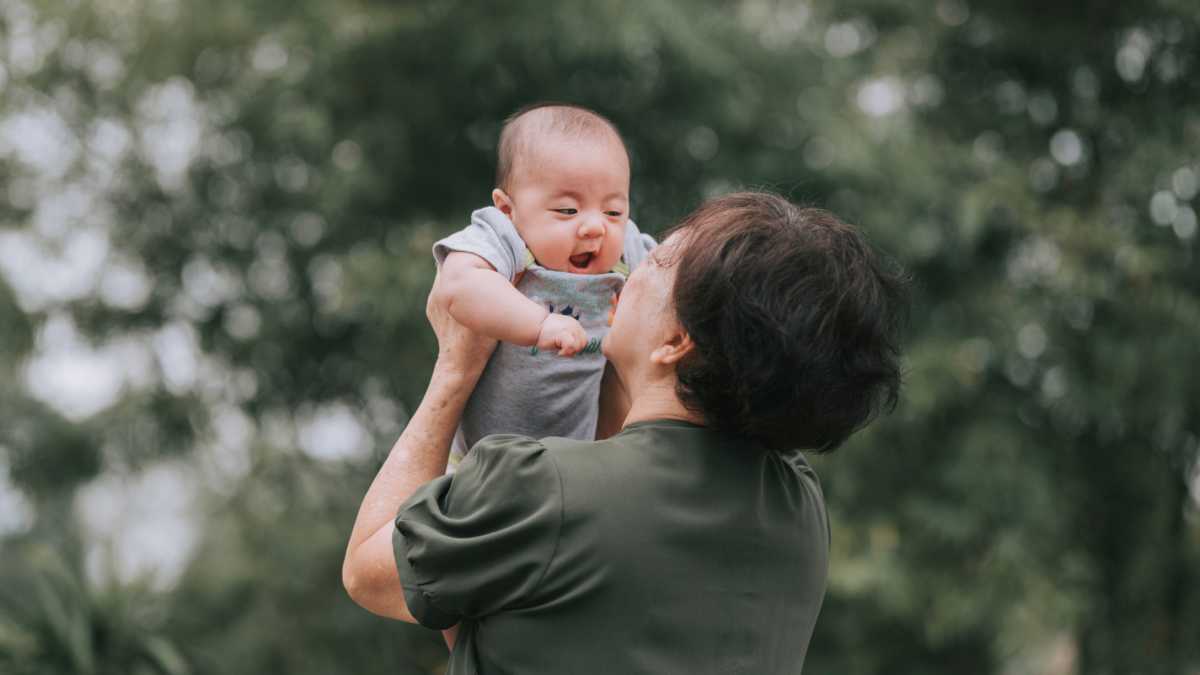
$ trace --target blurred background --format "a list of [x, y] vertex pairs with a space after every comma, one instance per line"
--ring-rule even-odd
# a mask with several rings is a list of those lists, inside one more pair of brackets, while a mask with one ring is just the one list
[[423, 392], [436, 348], [422, 310], [433, 272], [430, 244], [489, 201], [498, 126], [518, 106], [546, 98], [577, 102], [608, 114], [624, 132], [633, 155], [633, 215], [643, 230], [659, 233], [709, 196], [744, 187], [767, 187], [860, 224], [878, 246], [899, 258], [916, 277], [903, 400], [897, 411], [818, 463], [835, 526], [830, 586], [805, 672], [820, 674], [1200, 674], [1200, 358], [1200, 274], [1196, 262], [1200, 148], [1200, 9], [1194, 0], [1044, 2], [1029, 0], [651, 0], [584, 3], [324, 0], [0, 0], [0, 673], [43, 674], [439, 673], [446, 653], [434, 632], [377, 618], [353, 605], [340, 586], [341, 555], [362, 493]]

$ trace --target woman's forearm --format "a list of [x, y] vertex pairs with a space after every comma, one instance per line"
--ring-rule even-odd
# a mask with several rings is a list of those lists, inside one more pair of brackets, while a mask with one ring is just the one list
[[393, 523], [399, 508], [418, 487], [445, 472], [449, 448], [464, 407], [478, 376], [443, 364], [438, 361], [425, 396], [392, 449], [364, 497], [351, 533], [343, 566], [343, 583], [353, 599], [365, 608], [378, 614], [411, 621], [398, 580], [391, 544]]
[[471, 389], [464, 376], [456, 373], [439, 373], [436, 366], [428, 390], [386, 459], [363, 499], [350, 539], [350, 548], [381, 526], [390, 524], [396, 516], [396, 508], [421, 485], [445, 472], [450, 444]]

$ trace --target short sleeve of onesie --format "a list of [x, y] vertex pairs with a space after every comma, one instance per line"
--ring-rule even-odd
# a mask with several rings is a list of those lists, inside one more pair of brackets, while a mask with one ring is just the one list
[[473, 211], [470, 225], [434, 243], [433, 253], [439, 267], [450, 252], [457, 251], [475, 254], [487, 261], [503, 276], [511, 281], [526, 267], [526, 247], [511, 220], [494, 206]]
[[556, 465], [541, 443], [525, 436], [495, 435], [483, 438], [461, 462], [456, 473], [440, 477], [419, 488], [401, 508], [394, 522], [393, 549], [409, 612], [424, 626], [444, 630], [464, 619], [476, 618], [497, 612], [529, 598], [548, 569], [556, 547], [562, 519], [561, 483]]
[[641, 232], [631, 219], [626, 228], [623, 246], [623, 257], [630, 271], [638, 268], [651, 251], [657, 244], [652, 236]]

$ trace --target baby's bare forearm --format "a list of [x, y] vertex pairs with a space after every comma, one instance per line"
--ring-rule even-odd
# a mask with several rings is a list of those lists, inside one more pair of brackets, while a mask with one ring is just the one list
[[548, 314], [548, 310], [520, 293], [511, 283], [498, 273], [489, 269], [472, 268], [457, 271], [446, 290], [448, 310], [455, 320], [478, 334], [518, 345], [529, 346], [537, 343], [542, 322]]

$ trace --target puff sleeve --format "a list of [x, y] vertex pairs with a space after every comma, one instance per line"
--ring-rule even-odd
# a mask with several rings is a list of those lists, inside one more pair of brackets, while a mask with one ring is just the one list
[[392, 545], [409, 612], [424, 626], [444, 630], [464, 619], [478, 618], [530, 602], [551, 562], [558, 543], [562, 519], [561, 482], [556, 465], [540, 442], [521, 435], [491, 435], [479, 441], [459, 466], [457, 473], [440, 477], [419, 488], [400, 509], [395, 521]]

